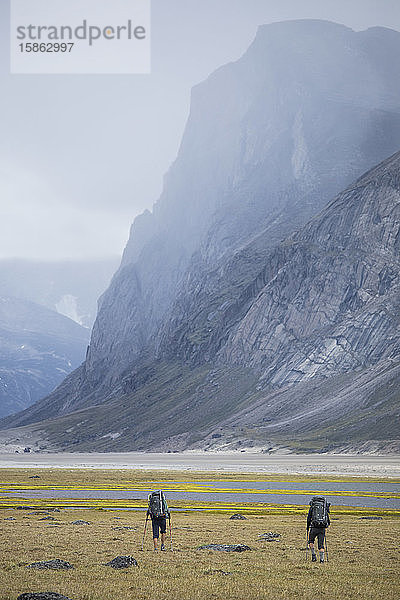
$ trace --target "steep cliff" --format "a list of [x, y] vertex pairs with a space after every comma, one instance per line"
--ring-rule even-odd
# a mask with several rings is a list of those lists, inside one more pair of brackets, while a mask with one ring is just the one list
[[[142, 356], [175, 357], [197, 354], [200, 362], [210, 354], [199, 349], [209, 328], [208, 315], [237, 296], [238, 291], [251, 284], [270, 248], [314, 215], [338, 192], [367, 169], [397, 150], [400, 137], [400, 113], [398, 97], [400, 70], [397, 64], [386, 61], [387, 53], [400, 50], [400, 34], [381, 28], [357, 33], [343, 26], [321, 21], [293, 21], [261, 27], [253, 44], [240, 60], [221, 68], [193, 90], [190, 115], [177, 159], [166, 176], [164, 190], [152, 213], [147, 212], [135, 221], [120, 269], [102, 299], [85, 366], [85, 395], [73, 401], [75, 406], [86, 400], [89, 387], [92, 402], [102, 401], [127, 367], [142, 360]], [[191, 330], [198, 319], [199, 289], [206, 307], [192, 336]], [[232, 271], [228, 261], [240, 262], [240, 273], [234, 272], [231, 281], [224, 276], [224, 271]], [[251, 239], [254, 243], [247, 256], [241, 250]], [[182, 343], [182, 327], [186, 333]]]
[[272, 253], [260, 277], [264, 285], [239, 325], [232, 331], [220, 352], [220, 358], [227, 362], [244, 364], [260, 371], [262, 385], [277, 387], [287, 384], [293, 384], [315, 376], [324, 376], [362, 369], [372, 365], [384, 358], [391, 359], [399, 356], [400, 345], [400, 152], [361, 178], [332, 202], [326, 210]]
[[[210, 435], [222, 436], [211, 439], [239, 439], [228, 415], [243, 421], [248, 440], [257, 438], [262, 419], [274, 421], [279, 397], [281, 419], [291, 421], [298, 409], [290, 390], [328, 382], [332, 389], [347, 389], [349, 373], [367, 373], [383, 360], [398, 356], [396, 285], [399, 240], [395, 231], [398, 155], [353, 184], [316, 218], [327, 202], [368, 169], [396, 151], [400, 145], [400, 64], [387, 58], [400, 52], [400, 34], [382, 27], [359, 32], [325, 21], [290, 21], [261, 27], [252, 46], [238, 62], [224, 66], [193, 90], [190, 115], [179, 153], [166, 178], [163, 194], [154, 207], [135, 220], [119, 271], [101, 300], [86, 362], [50, 396], [6, 424], [12, 427], [66, 414], [45, 426], [49, 436], [63, 447], [114, 449], [188, 447]], [[263, 444], [281, 430], [268, 426], [260, 438]], [[246, 415], [254, 414], [255, 422], [246, 420]]]
[[[400, 390], [400, 156], [398, 152], [356, 181], [299, 231], [285, 240], [271, 252], [263, 269], [254, 280], [254, 289], [259, 288], [246, 313], [224, 336], [225, 341], [213, 361], [196, 366], [181, 362], [149, 359], [147, 365], [125, 371], [110, 397], [100, 406], [87, 408], [39, 425], [49, 442], [61, 448], [92, 449], [149, 449], [170, 450], [190, 447], [215, 449], [259, 446], [267, 450], [280, 445], [304, 449], [355, 449], [365, 442], [367, 450], [399, 449], [398, 426]], [[50, 404], [45, 400], [35, 406], [44, 419]], [[23, 424], [24, 412], [12, 424]], [[68, 378], [59, 389], [60, 394], [68, 383]]]

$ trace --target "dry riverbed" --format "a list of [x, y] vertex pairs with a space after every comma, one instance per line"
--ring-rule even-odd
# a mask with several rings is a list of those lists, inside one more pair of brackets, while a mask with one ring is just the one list
[[377, 455], [323, 454], [300, 455], [288, 454], [269, 454], [245, 452], [216, 453], [202, 452], [168, 453], [66, 453], [50, 454], [9, 452], [0, 454], [0, 468], [73, 468], [167, 470], [192, 471], [210, 471], [244, 473], [306, 475], [326, 475], [372, 477], [400, 477], [400, 456]]

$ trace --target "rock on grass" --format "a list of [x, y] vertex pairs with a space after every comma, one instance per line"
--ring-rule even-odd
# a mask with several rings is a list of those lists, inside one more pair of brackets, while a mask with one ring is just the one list
[[24, 593], [18, 596], [17, 600], [72, 600], [65, 596], [54, 592], [48, 592], [32, 593]]
[[230, 552], [241, 552], [252, 549], [248, 546], [243, 544], [225, 545], [227, 544], [208, 544], [210, 545], [205, 545], [198, 547], [199, 550], [206, 549], [221, 551]]
[[138, 566], [138, 564], [136, 560], [131, 556], [117, 556], [117, 557], [107, 563], [106, 562], [106, 566], [109, 566], [115, 569], [125, 568], [133, 566]]
[[69, 562], [59, 559], [52, 559], [54, 560], [36, 562], [26, 566], [28, 568], [45, 569], [53, 569], [57, 570], [64, 569], [73, 569], [74, 567]]
[[77, 520], [73, 522], [70, 524], [77, 525], [90, 525], [91, 523], [87, 521], [83, 520]]
[[280, 541], [280, 535], [279, 533], [269, 532], [268, 533], [264, 533], [259, 535], [258, 537], [260, 541], [263, 540], [268, 542], [279, 541]]
[[72, 600], [65, 596], [54, 592], [48, 592], [32, 593], [24, 593], [18, 596], [17, 600]]
[[245, 520], [247, 519], [244, 515], [237, 513], [230, 517], [230, 520]]

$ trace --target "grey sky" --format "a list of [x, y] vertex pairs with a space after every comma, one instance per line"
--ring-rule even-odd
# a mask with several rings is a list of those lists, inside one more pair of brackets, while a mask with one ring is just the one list
[[17, 256], [51, 260], [68, 257], [84, 259], [121, 253], [126, 241], [130, 225], [135, 216], [145, 208], [151, 208], [161, 190], [163, 176], [176, 155], [188, 112], [191, 87], [221, 65], [238, 58], [250, 44], [260, 24], [296, 18], [319, 18], [332, 20], [359, 30], [378, 25], [400, 30], [400, 1], [389, 0], [152, 0], [152, 75], [10, 75], [8, 42], [9, 0], [0, 0], [1, 45], [0, 64], [0, 258]]

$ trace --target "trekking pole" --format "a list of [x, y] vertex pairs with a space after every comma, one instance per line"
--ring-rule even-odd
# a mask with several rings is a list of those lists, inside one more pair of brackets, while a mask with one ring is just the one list
[[143, 552], [144, 548], [144, 543], [146, 531], [148, 518], [148, 514], [146, 514], [146, 519], [145, 524], [143, 537], [142, 541], [142, 545], [141, 549]]
[[173, 546], [172, 533], [171, 518], [169, 513], [169, 521], [170, 535], [171, 551], [173, 551]]
[[305, 559], [307, 562], [308, 554], [309, 547], [308, 536], [308, 530], [306, 533], [306, 546]]
[[326, 529], [325, 531], [325, 543], [326, 555], [326, 559], [327, 563], [329, 561], [328, 554], [328, 547], [327, 542]]

